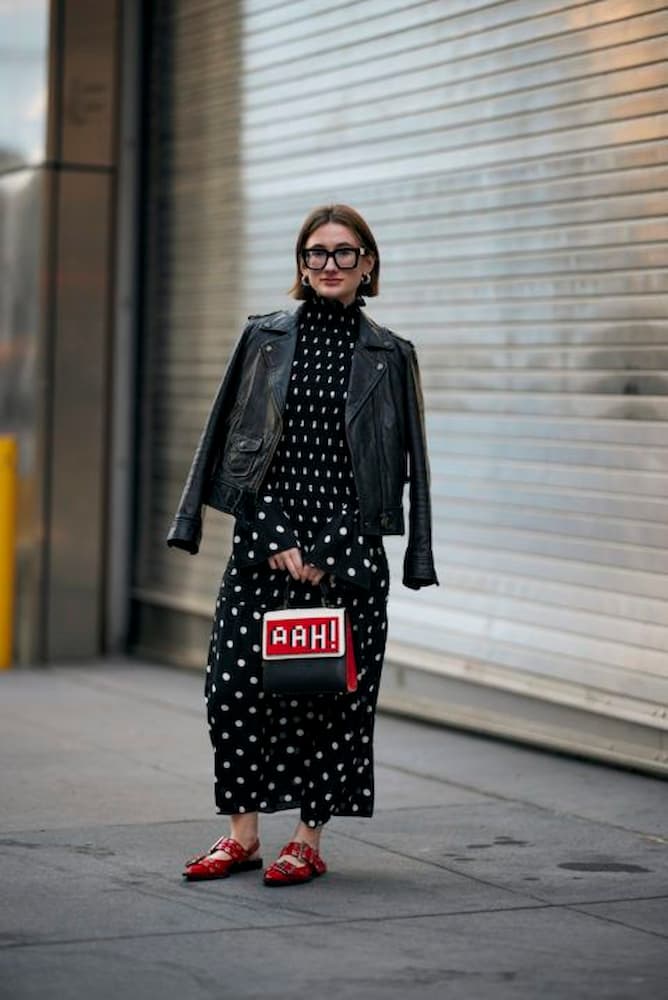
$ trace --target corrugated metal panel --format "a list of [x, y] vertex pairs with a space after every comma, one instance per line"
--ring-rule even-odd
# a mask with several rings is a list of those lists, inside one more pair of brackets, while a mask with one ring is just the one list
[[[628, 756], [667, 761], [668, 647], [668, 240], [668, 76], [665, 3], [511, 1], [503, 3], [281, 3], [248, 0], [241, 7], [180, 0], [173, 25], [179, 85], [174, 87], [176, 168], [167, 191], [194, 191], [187, 176], [201, 180], [194, 204], [183, 202], [184, 222], [166, 232], [169, 298], [161, 314], [165, 383], [151, 413], [169, 439], [151, 472], [150, 509], [156, 534], [148, 550], [143, 585], [154, 597], [205, 610], [227, 548], [220, 518], [208, 517], [206, 545], [195, 569], [160, 546], [225, 352], [243, 313], [276, 309], [292, 278], [291, 253], [296, 226], [310, 206], [326, 200], [350, 201], [368, 217], [381, 243], [382, 297], [369, 303], [372, 315], [417, 342], [422, 365], [432, 460], [437, 558], [442, 585], [414, 595], [399, 587], [403, 539], [388, 542], [394, 568], [389, 649], [396, 662], [483, 686], [640, 723], [646, 727], [646, 747]], [[240, 192], [244, 205], [228, 214], [215, 196], [228, 185]], [[221, 89], [216, 74], [228, 56], [240, 88]], [[239, 279], [243, 288], [238, 310], [227, 298]], [[207, 56], [212, 38], [219, 37], [216, 61]], [[588, 745], [583, 731], [563, 745]], [[218, 36], [201, 23], [205, 15], [218, 24]], [[399, 678], [387, 701], [400, 701]], [[532, 731], [518, 716], [517, 735]]]
[[144, 356], [142, 366], [142, 428], [139, 458], [138, 551], [134, 591], [171, 607], [209, 613], [230, 540], [227, 519], [208, 511], [205, 546], [196, 559], [176, 557], [165, 545], [166, 535], [201, 428], [239, 328], [239, 291], [241, 212], [239, 164], [240, 18], [234, 3], [200, 2], [154, 3], [147, 34], [151, 57], [148, 91], [145, 261], [146, 267]]

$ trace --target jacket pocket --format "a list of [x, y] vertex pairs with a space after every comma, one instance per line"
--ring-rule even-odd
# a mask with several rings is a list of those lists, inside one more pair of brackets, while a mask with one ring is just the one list
[[263, 438], [251, 436], [238, 435], [230, 438], [224, 459], [223, 467], [235, 475], [245, 475], [250, 469], [262, 446]]

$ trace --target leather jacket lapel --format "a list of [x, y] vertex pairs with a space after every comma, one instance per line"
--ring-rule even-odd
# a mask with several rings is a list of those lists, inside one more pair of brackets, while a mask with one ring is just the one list
[[386, 362], [379, 360], [379, 354], [358, 344], [353, 353], [351, 371], [345, 411], [345, 424], [349, 425], [357, 414], [367, 398], [386, 371]]
[[266, 338], [260, 347], [262, 355], [269, 372], [269, 382], [279, 413], [283, 412], [288, 390], [289, 380], [297, 340], [298, 312], [291, 314], [282, 314], [269, 325], [260, 327], [267, 334]]
[[392, 350], [394, 346], [382, 328], [368, 318], [365, 314], [361, 312], [359, 338], [353, 355], [345, 414], [345, 424], [349, 426], [378, 382], [387, 374], [387, 363], [386, 350]]

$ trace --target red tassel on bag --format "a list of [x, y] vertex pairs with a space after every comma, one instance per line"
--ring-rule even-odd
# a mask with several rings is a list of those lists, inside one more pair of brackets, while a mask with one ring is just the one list
[[357, 670], [351, 624], [347, 612], [346, 614], [346, 669], [347, 691], [350, 693], [356, 691], [358, 682], [357, 675]]

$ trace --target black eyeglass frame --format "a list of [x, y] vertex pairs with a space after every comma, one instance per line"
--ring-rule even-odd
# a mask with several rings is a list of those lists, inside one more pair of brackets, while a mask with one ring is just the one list
[[[335, 266], [341, 270], [353, 270], [358, 266], [360, 257], [366, 255], [368, 251], [363, 247], [357, 247], [343, 246], [331, 251], [318, 247], [306, 248], [301, 251], [301, 257], [304, 264], [307, 269], [313, 271], [319, 271], [324, 270], [330, 257], [334, 259]], [[337, 253], [350, 253], [355, 252], [355, 263], [349, 266], [341, 266], [337, 259]], [[320, 267], [314, 267], [309, 264], [307, 256], [311, 253], [316, 253], [325, 254], [325, 259], [323, 263]]]

